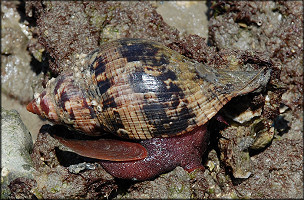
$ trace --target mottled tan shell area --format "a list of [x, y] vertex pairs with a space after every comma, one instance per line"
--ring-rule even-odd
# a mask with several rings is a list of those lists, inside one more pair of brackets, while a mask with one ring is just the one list
[[193, 61], [158, 43], [140, 39], [120, 39], [103, 45], [76, 63], [69, 71], [65, 71], [55, 79], [49, 82], [45, 91], [35, 99], [37, 113], [58, 123], [64, 123], [88, 134], [97, 135], [105, 131], [114, 133], [122, 137], [134, 139], [146, 139], [154, 137], [165, 137], [178, 135], [192, 130], [196, 127], [201, 126], [209, 120], [234, 96], [247, 93], [261, 86], [266, 80], [264, 70], [239, 73], [221, 71], [217, 71], [197, 62]]

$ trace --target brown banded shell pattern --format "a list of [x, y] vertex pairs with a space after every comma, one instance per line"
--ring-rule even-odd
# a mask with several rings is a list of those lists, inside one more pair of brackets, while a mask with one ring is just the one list
[[[239, 82], [237, 86], [230, 83], [231, 77], [225, 78], [224, 74], [218, 73], [200, 63], [193, 61], [158, 43], [140, 39], [120, 39], [103, 45], [98, 49], [92, 52], [74, 66], [70, 72], [64, 72], [51, 83], [49, 83], [46, 91], [47, 95], [53, 94], [53, 98], [47, 102], [53, 102], [52, 110], [55, 106], [58, 117], [52, 119], [57, 122], [62, 122], [86, 133], [94, 135], [104, 131], [111, 132], [125, 138], [138, 139], [147, 139], [155, 137], [168, 137], [182, 134], [204, 124], [209, 120], [232, 98], [237, 95], [244, 94], [256, 89], [256, 85], [251, 85], [252, 78], [257, 80], [258, 72], [251, 73], [247, 81]], [[46, 113], [45, 117], [49, 118]]]

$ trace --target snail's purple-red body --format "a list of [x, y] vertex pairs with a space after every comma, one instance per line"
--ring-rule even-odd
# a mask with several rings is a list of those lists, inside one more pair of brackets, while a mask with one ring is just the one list
[[[269, 71], [264, 69], [248, 71], [246, 74], [227, 70], [216, 70], [189, 59], [158, 43], [141, 39], [120, 39], [103, 45], [78, 62], [70, 69], [61, 73], [57, 78], [50, 81], [45, 90], [39, 95], [27, 106], [28, 110], [54, 122], [63, 124], [90, 135], [99, 135], [108, 132], [126, 139], [126, 141], [121, 142], [113, 140], [100, 140], [91, 147], [89, 143], [82, 143], [67, 140], [63, 143], [79, 154], [109, 161], [101, 161], [104, 168], [116, 177], [124, 178], [147, 179], [178, 166], [182, 166], [189, 171], [195, 168], [201, 168], [201, 157], [207, 143], [206, 123], [232, 98], [238, 95], [245, 94], [263, 86], [268, 79], [263, 78], [269, 75]], [[139, 142], [129, 141], [128, 138]]]
[[207, 131], [205, 126], [199, 128], [179, 136], [168, 138], [153, 138], [148, 140], [144, 140], [140, 142], [148, 151], [148, 156], [145, 158], [140, 160], [124, 162], [106, 161], [101, 161], [101, 164], [105, 170], [111, 174], [115, 177], [126, 179], [141, 180], [146, 180], [155, 177], [155, 176], [174, 169], [175, 167], [180, 166], [189, 172], [190, 172], [196, 169], [204, 169], [202, 162], [202, 156], [207, 147], [209, 139]]

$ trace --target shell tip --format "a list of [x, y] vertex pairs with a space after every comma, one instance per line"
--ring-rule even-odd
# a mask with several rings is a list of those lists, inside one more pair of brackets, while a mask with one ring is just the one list
[[40, 114], [39, 110], [36, 105], [35, 100], [36, 99], [32, 100], [27, 106], [26, 109], [30, 112], [34, 113], [35, 114]]

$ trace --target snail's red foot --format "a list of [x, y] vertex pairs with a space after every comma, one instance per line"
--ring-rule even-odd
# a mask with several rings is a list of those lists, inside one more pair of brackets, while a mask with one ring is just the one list
[[124, 162], [100, 161], [101, 164], [107, 172], [111, 174], [115, 177], [126, 179], [141, 180], [145, 180], [150, 179], [158, 175], [172, 170], [178, 166], [182, 167], [186, 170], [190, 172], [196, 169], [204, 169], [201, 162], [202, 160], [202, 156], [208, 144], [208, 135], [207, 131], [206, 126], [203, 126], [183, 135], [178, 136], [169, 138], [154, 138], [149, 140], [145, 140], [139, 143], [147, 149], [148, 153], [148, 157], [141, 160], [134, 161]]

